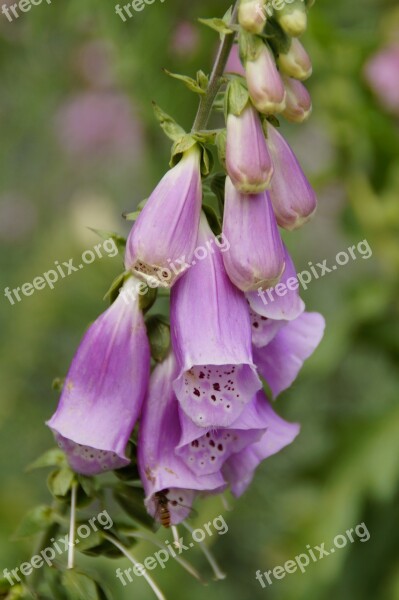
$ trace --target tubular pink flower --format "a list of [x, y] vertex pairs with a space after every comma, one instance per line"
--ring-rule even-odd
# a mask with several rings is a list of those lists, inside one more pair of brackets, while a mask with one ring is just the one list
[[196, 475], [175, 452], [181, 436], [181, 430], [179, 418], [179, 405], [172, 387], [172, 383], [177, 373], [177, 367], [172, 353], [163, 362], [157, 365], [151, 376], [148, 394], [143, 410], [139, 431], [138, 446], [138, 462], [140, 474], [146, 495], [145, 505], [148, 511], [155, 519], [160, 520], [158, 493], [164, 493], [167, 499], [172, 524], [177, 524], [186, 518], [190, 513], [192, 502], [199, 491], [211, 491], [222, 490], [226, 485], [220, 472], [201, 476]]
[[233, 44], [225, 68], [225, 73], [235, 73], [241, 75], [245, 78], [245, 70], [241, 62], [239, 54], [239, 48], [237, 44]]
[[254, 359], [262, 376], [267, 382], [275, 397], [290, 386], [296, 378], [305, 360], [309, 358], [319, 344], [323, 336], [325, 325], [324, 318], [318, 313], [304, 312], [296, 319], [285, 324], [265, 347], [261, 348], [254, 347]]
[[259, 193], [269, 187], [273, 171], [273, 166], [261, 123], [258, 114], [249, 102], [240, 115], [229, 114], [227, 120], [226, 163], [227, 172], [235, 186], [240, 192], [248, 194]]
[[247, 305], [244, 295], [231, 283], [224, 269], [222, 254], [219, 248], [212, 244], [213, 236], [204, 215], [201, 220], [198, 244], [208, 249], [207, 256], [191, 267], [172, 289], [171, 296], [171, 326], [172, 342], [179, 367], [179, 373], [174, 385], [175, 391], [184, 412], [198, 425], [204, 427], [228, 427], [234, 422], [261, 385], [252, 361], [251, 342], [251, 330]]
[[171, 286], [187, 267], [185, 263], [190, 261], [196, 246], [202, 198], [199, 148], [195, 146], [185, 153], [179, 163], [167, 172], [151, 195], [134, 225], [127, 240], [125, 262], [127, 268], [148, 282], [151, 288], [161, 285]]
[[263, 392], [257, 392], [263, 404], [262, 410], [264, 423], [268, 425], [265, 432], [259, 440], [249, 445], [239, 452], [231, 455], [223, 465], [222, 472], [226, 480], [230, 485], [232, 493], [237, 497], [243, 494], [251, 482], [253, 478], [255, 470], [260, 463], [267, 458], [277, 453], [294, 440], [300, 431], [300, 426], [295, 423], [289, 423], [276, 414], [273, 410], [270, 403]]
[[264, 45], [255, 61], [247, 60], [245, 65], [248, 90], [252, 101], [257, 110], [262, 113], [267, 114], [277, 113], [283, 111], [285, 106], [285, 88], [275, 63], [273, 54], [268, 46]]
[[316, 195], [301, 168], [291, 148], [276, 128], [268, 124], [268, 143], [274, 166], [274, 173], [269, 191], [278, 225], [291, 231], [301, 226], [309, 220], [315, 211], [317, 203]]
[[150, 352], [143, 317], [137, 302], [129, 292], [134, 288], [134, 279], [129, 278], [122, 289], [128, 294], [119, 296], [115, 301], [88, 329], [76, 353], [67, 376], [57, 410], [47, 424], [53, 432], [61, 448], [66, 452], [69, 463], [74, 470], [85, 475], [93, 475], [103, 471], [117, 469], [128, 464], [129, 460], [124, 453], [131, 433], [140, 413], [148, 382], [150, 361]]
[[278, 282], [284, 270], [284, 249], [269, 196], [267, 192], [249, 196], [243, 194], [237, 191], [227, 176], [225, 192], [225, 206], [223, 224], [223, 232], [230, 245], [230, 249], [223, 254], [223, 262], [230, 279], [238, 288], [245, 292], [255, 290], [260, 287], [269, 287]]

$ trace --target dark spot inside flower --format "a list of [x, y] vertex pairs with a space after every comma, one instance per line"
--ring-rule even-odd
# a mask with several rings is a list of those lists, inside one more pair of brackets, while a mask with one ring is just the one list
[[215, 456], [211, 456], [211, 461], [215, 461]]
[[253, 322], [253, 326], [254, 328], [258, 328], [259, 327], [259, 323], [257, 322]]
[[208, 431], [206, 434], [207, 439], [208, 438], [210, 437], [210, 433]]
[[194, 447], [198, 447], [199, 445], [199, 444], [198, 440], [195, 440], [191, 442], [191, 445]]
[[181, 497], [179, 497], [179, 501], [182, 502], [183, 502], [183, 498]]
[[203, 379], [205, 376], [205, 374], [202, 370], [199, 374], [199, 379]]
[[193, 391], [194, 395], [195, 395], [199, 397], [200, 397], [200, 391], [196, 388], [194, 388], [194, 393]]
[[267, 321], [268, 319], [265, 317], [261, 316], [261, 320], [263, 321]]
[[223, 451], [223, 446], [222, 444], [218, 444], [217, 448], [219, 451]]
[[172, 507], [173, 506], [177, 506], [177, 502], [178, 501], [174, 500], [172, 501], [171, 502]]
[[209, 443], [210, 446], [213, 447], [215, 446], [215, 444], [214, 440], [210, 440]]
[[211, 399], [215, 402], [216, 402], [216, 396], [215, 395], [211, 395]]
[[216, 391], [220, 391], [220, 384], [218, 383], [214, 383], [213, 385], [213, 389]]

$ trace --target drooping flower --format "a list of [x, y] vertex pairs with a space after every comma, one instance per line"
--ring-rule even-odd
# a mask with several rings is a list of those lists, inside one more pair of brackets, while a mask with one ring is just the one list
[[315, 211], [317, 203], [316, 195], [299, 164], [292, 150], [281, 134], [269, 123], [268, 128], [268, 143], [274, 166], [274, 173], [269, 192], [278, 224], [285, 229], [292, 230], [301, 226], [310, 219]]
[[198, 147], [194, 146], [184, 154], [179, 163], [166, 173], [151, 195], [130, 232], [126, 246], [125, 267], [147, 281], [151, 288], [161, 285], [171, 286], [187, 267], [187, 263], [191, 261], [196, 245], [202, 198], [200, 164], [200, 153]]
[[324, 318], [318, 313], [304, 312], [296, 319], [286, 323], [279, 330], [272, 340], [265, 347], [259, 348], [254, 345], [254, 359], [261, 375], [267, 382], [272, 392], [275, 397], [290, 386], [296, 378], [305, 360], [309, 358], [319, 344], [323, 336], [325, 325]]
[[253, 478], [255, 470], [260, 463], [267, 458], [277, 453], [292, 442], [299, 433], [300, 428], [299, 424], [287, 422], [274, 412], [270, 403], [263, 392], [258, 392], [262, 406], [262, 418], [267, 427], [266, 431], [259, 440], [245, 447], [239, 452], [231, 454], [224, 464], [222, 470], [223, 475], [230, 486], [232, 493], [237, 497], [241, 496], [245, 491], [251, 482]]
[[255, 60], [246, 60], [245, 66], [248, 89], [252, 102], [258, 111], [265, 114], [277, 113], [283, 111], [285, 106], [285, 88], [276, 66], [273, 54], [269, 47], [263, 44]]
[[249, 102], [239, 116], [230, 113], [227, 118], [226, 164], [226, 168], [230, 178], [238, 190], [247, 194], [258, 193], [269, 187], [273, 171], [273, 166], [261, 123], [257, 112]]
[[75, 355], [65, 381], [58, 408], [47, 424], [53, 432], [59, 445], [66, 453], [71, 467], [79, 473], [91, 475], [125, 466], [129, 463], [125, 450], [131, 433], [141, 411], [149, 377], [150, 353], [143, 317], [134, 293], [130, 293], [136, 283], [130, 277], [123, 286], [123, 292], [115, 301], [88, 329]]
[[286, 106], [282, 114], [289, 121], [297, 123], [302, 123], [310, 116], [312, 109], [312, 101], [309, 93], [305, 86], [299, 81], [293, 78], [283, 77], [284, 84], [286, 89]]
[[252, 343], [256, 346], [261, 347], [266, 345], [286, 322], [294, 320], [304, 311], [305, 307], [304, 303], [300, 297], [298, 292], [299, 284], [296, 274], [296, 270], [291, 257], [284, 245], [284, 253], [285, 269], [279, 283], [273, 288], [264, 289], [260, 288], [255, 292], [250, 292], [246, 294], [250, 307], [250, 313], [252, 329]]
[[216, 245], [212, 246], [213, 236], [204, 214], [201, 219], [198, 244], [210, 250], [205, 258], [191, 267], [172, 289], [171, 296], [171, 327], [172, 343], [179, 367], [179, 374], [173, 386], [183, 410], [197, 425], [205, 427], [228, 427], [241, 413], [245, 404], [249, 402], [261, 385], [252, 361], [251, 346], [251, 329], [247, 305], [244, 295], [231, 283], [224, 268], [221, 250]]
[[146, 496], [145, 503], [148, 511], [156, 520], [161, 521], [159, 501], [159, 494], [165, 497], [170, 515], [170, 521], [172, 525], [182, 521], [189, 515], [194, 498], [198, 492], [212, 492], [223, 488], [225, 483], [220, 472], [197, 476], [175, 452], [181, 436], [181, 430], [179, 418], [179, 405], [172, 386], [172, 382], [177, 373], [177, 366], [172, 352], [163, 362], [156, 366], [151, 376], [148, 394], [143, 409], [139, 431], [138, 446], [138, 462], [140, 474]]
[[229, 250], [223, 254], [224, 266], [232, 282], [240, 289], [245, 292], [257, 289], [261, 287], [269, 288], [278, 282], [284, 270], [284, 249], [269, 196], [266, 191], [255, 195], [246, 195], [239, 192], [227, 176], [225, 190], [225, 206], [223, 222], [223, 232], [230, 245]]
[[283, 8], [279, 11], [276, 11], [276, 17], [283, 30], [290, 36], [297, 37], [303, 34], [307, 27], [307, 16], [305, 3], [301, 0], [291, 0], [291, 2], [283, 4]]
[[310, 58], [304, 47], [297, 38], [292, 38], [290, 46], [286, 52], [280, 52], [277, 58], [277, 63], [282, 73], [302, 81], [308, 79], [312, 73], [312, 66]]
[[229, 457], [233, 454], [239, 452], [249, 445], [259, 440], [268, 428], [270, 420], [268, 404], [261, 389], [255, 396], [244, 408], [240, 415], [229, 428], [219, 428], [221, 429], [199, 427], [193, 423], [181, 409], [180, 412], [180, 419], [182, 431], [180, 442], [176, 449], [176, 454], [180, 456], [191, 470], [197, 475], [208, 474], [218, 472]]

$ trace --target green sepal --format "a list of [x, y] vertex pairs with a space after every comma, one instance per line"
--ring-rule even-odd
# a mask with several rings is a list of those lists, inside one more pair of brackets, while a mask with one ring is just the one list
[[145, 294], [139, 295], [139, 307], [143, 314], [149, 311], [154, 304], [157, 298], [158, 292], [158, 288], [152, 288], [147, 284], [147, 290]]
[[249, 95], [248, 90], [242, 78], [234, 77], [229, 83], [226, 91], [225, 98], [225, 119], [227, 120], [228, 114], [232, 114], [238, 116], [243, 112], [249, 101]]
[[162, 362], [166, 357], [170, 348], [170, 326], [165, 317], [161, 315], [152, 315], [146, 321], [147, 333], [150, 345], [152, 358], [157, 362]]
[[226, 144], [227, 134], [226, 129], [222, 129], [217, 135], [215, 141], [216, 146], [219, 160], [221, 166], [225, 167], [226, 157]]
[[103, 300], [109, 300], [111, 304], [116, 300], [119, 294], [119, 291], [125, 282], [131, 275], [130, 271], [125, 271], [117, 276], [112, 282], [110, 286], [104, 295]]
[[277, 58], [280, 54], [284, 54], [288, 53], [290, 47], [292, 42], [292, 38], [286, 34], [277, 21], [273, 19], [268, 19], [266, 23], [265, 33], [265, 37], [271, 48]]
[[148, 199], [146, 198], [145, 198], [138, 204], [136, 210], [132, 212], [123, 213], [122, 216], [125, 220], [130, 221], [136, 221], [141, 212], [145, 205]]
[[264, 43], [261, 37], [252, 34], [248, 32], [241, 28], [239, 36], [239, 51], [241, 60], [244, 65], [248, 61], [255, 61], [259, 56], [263, 48]]
[[30, 471], [41, 468], [52, 467], [66, 467], [68, 463], [67, 462], [66, 457], [64, 453], [61, 449], [57, 448], [52, 448], [44, 453], [38, 458], [33, 462], [27, 466], [26, 471]]
[[72, 486], [75, 481], [75, 473], [67, 466], [65, 466], [52, 472], [49, 476], [47, 482], [48, 487], [51, 493], [55, 498], [63, 500], [67, 495], [70, 491]]
[[162, 70], [169, 76], [173, 78], [183, 82], [189, 90], [195, 93], [203, 95], [205, 94], [207, 89], [208, 83], [208, 78], [202, 70], [198, 71], [196, 75], [196, 79], [191, 78], [191, 77], [171, 72], [166, 69]]
[[194, 147], [197, 142], [192, 134], [185, 134], [175, 141], [172, 147], [171, 152], [170, 166], [172, 167], [176, 165], [179, 161], [183, 153], [189, 150]]
[[201, 147], [201, 174], [205, 177], [206, 177], [212, 172], [214, 161], [213, 156], [209, 149], [207, 149], [204, 145], [200, 145]]
[[175, 141], [179, 139], [185, 134], [185, 130], [179, 125], [176, 122], [172, 117], [165, 112], [154, 102], [152, 102], [154, 112], [155, 116], [164, 132], [167, 136], [171, 140]]

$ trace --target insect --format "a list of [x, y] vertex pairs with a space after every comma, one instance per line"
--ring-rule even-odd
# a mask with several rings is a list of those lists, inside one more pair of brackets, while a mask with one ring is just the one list
[[171, 524], [171, 518], [170, 511], [168, 506], [169, 502], [167, 496], [169, 489], [165, 489], [155, 493], [156, 509], [156, 515], [159, 519], [162, 526], [166, 528], [169, 528]]

